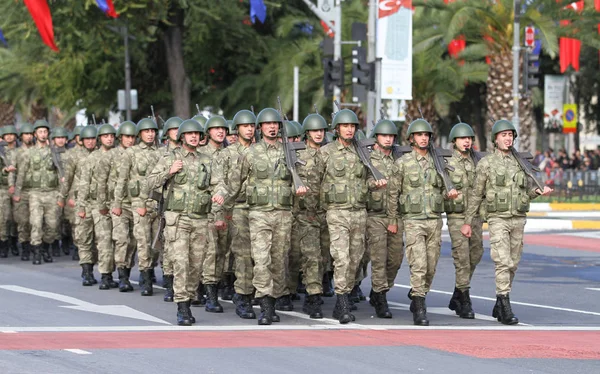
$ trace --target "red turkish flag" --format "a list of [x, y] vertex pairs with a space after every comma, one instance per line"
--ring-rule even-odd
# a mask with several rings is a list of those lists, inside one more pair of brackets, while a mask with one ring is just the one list
[[[570, 64], [575, 71], [579, 71], [579, 60], [581, 48], [581, 41], [573, 38], [569, 38], [561, 37], [559, 40], [559, 56], [561, 73], [564, 73], [567, 69]], [[580, 12], [583, 10], [585, 2], [583, 0], [569, 3], [564, 9], [571, 9]], [[565, 26], [570, 24], [570, 20], [561, 20], [559, 25]], [[560, 3], [559, 0], [556, 1]]]
[[379, 18], [383, 18], [391, 15], [397, 12], [401, 8], [405, 8], [412, 9], [412, 0], [379, 0], [378, 7], [379, 8], [378, 15]]
[[55, 43], [51, 14], [46, 0], [24, 0], [25, 4], [29, 11], [37, 27], [43, 42], [53, 50], [58, 51], [59, 50]]

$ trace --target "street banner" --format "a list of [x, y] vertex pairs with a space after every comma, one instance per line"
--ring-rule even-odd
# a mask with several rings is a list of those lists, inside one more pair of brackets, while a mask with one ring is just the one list
[[553, 133], [551, 132], [562, 133], [563, 131], [563, 106], [565, 102], [566, 81], [566, 77], [561, 75], [545, 75], [544, 82], [544, 128], [547, 133]]
[[564, 104], [563, 109], [563, 133], [567, 134], [568, 133], [577, 133], [577, 104]]

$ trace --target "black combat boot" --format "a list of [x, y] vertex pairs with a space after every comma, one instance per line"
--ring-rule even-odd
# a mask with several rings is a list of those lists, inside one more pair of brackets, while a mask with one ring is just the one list
[[360, 303], [361, 300], [366, 300], [366, 298], [363, 294], [360, 288], [360, 285], [355, 285], [351, 291], [349, 298], [349, 300], [353, 303]]
[[326, 297], [333, 297], [335, 294], [332, 282], [333, 276], [333, 272], [325, 272], [323, 275], [322, 284], [323, 292], [323, 296]]
[[12, 235], [9, 239], [9, 243], [11, 252], [14, 256], [19, 256], [18, 239], [17, 237], [13, 236]]
[[163, 299], [164, 302], [173, 302], [174, 300], [174, 292], [173, 287], [174, 275], [169, 275], [163, 274], [163, 286], [165, 289], [165, 291]]
[[126, 285], [127, 283], [128, 287], [127, 291], [133, 291], [134, 289], [130, 282], [131, 268], [125, 268], [126, 276], [127, 276], [127, 280]]
[[426, 309], [425, 298], [417, 296], [412, 296], [412, 300], [411, 304], [410, 309], [413, 313], [413, 319], [414, 325], [429, 326], [429, 322], [426, 313]]
[[372, 296], [371, 300], [374, 299], [375, 307], [376, 314], [378, 318], [383, 318], [388, 319], [393, 317], [389, 309], [389, 308], [386, 296], [386, 292], [372, 292]]
[[50, 244], [48, 243], [42, 243], [42, 250], [41, 255], [42, 253], [43, 261], [46, 263], [52, 263], [53, 261], [52, 255], [50, 249]]
[[91, 286], [96, 283], [93, 274], [93, 264], [82, 264], [82, 285], [85, 286]]
[[61, 241], [61, 247], [63, 254], [68, 256], [69, 255], [71, 250], [71, 246], [73, 245], [71, 236], [66, 235]]
[[272, 300], [273, 299], [268, 296], [264, 296], [264, 297], [258, 299], [259, 301], [261, 312], [258, 318], [258, 325], [271, 325], [272, 323], [272, 313], [270, 310], [272, 307], [274, 311], [274, 305], [270, 305], [270, 300]]
[[31, 249], [30, 242], [23, 242], [22, 245], [21, 261], [29, 261], [30, 259], [30, 251]]
[[109, 278], [109, 274], [101, 274], [101, 279], [99, 287], [100, 290], [109, 290], [110, 288]]
[[0, 241], [0, 258], [6, 258], [8, 257], [9, 247], [9, 242], [7, 241]]
[[[177, 305], [178, 308], [177, 313], [177, 324], [180, 326], [191, 326], [192, 324], [191, 319], [190, 321], [191, 312], [187, 302], [178, 302]], [[151, 278], [150, 281], [151, 283]]]
[[114, 280], [112, 273], [109, 273], [108, 276], [108, 281], [110, 288], [117, 288], [119, 287], [119, 283]]
[[469, 289], [466, 290], [461, 292], [460, 295], [459, 299], [460, 303], [460, 312], [459, 316], [460, 318], [469, 319], [474, 319], [475, 315], [473, 310], [469, 292]]
[[155, 272], [155, 268], [153, 266], [152, 268], [148, 270], [150, 274], [151, 282], [154, 284], [156, 284], [157, 280]]
[[78, 247], [74, 245], [73, 246], [73, 251], [72, 260], [75, 261], [79, 261], [80, 259], [78, 252]]
[[235, 281], [235, 275], [232, 273], [226, 273], [224, 276], [222, 294], [221, 298], [224, 300], [232, 300], [235, 293], [234, 285]]
[[153, 285], [151, 276], [151, 272], [148, 268], [148, 270], [144, 270], [140, 272], [142, 276], [142, 280], [143, 282], [144, 283], [140, 284], [141, 290], [141, 296], [152, 296], [153, 294]]
[[204, 292], [204, 287], [202, 283], [200, 282], [197, 288], [196, 293], [196, 297], [192, 300], [191, 301], [191, 305], [196, 307], [199, 306], [205, 306], [206, 304], [206, 298]]
[[350, 307], [349, 294], [337, 294], [337, 298], [335, 306], [332, 315], [333, 319], [338, 319], [341, 324], [346, 324], [355, 320], [355, 318], [350, 312]]
[[461, 311], [461, 306], [460, 297], [461, 291], [457, 288], [455, 287], [453, 294], [449, 302], [448, 308], [453, 311], [455, 311], [456, 315], [460, 315]]
[[191, 300], [188, 299], [186, 302], [187, 306], [189, 310], [190, 321], [194, 324], [196, 323], [196, 320], [191, 311]]
[[[303, 274], [301, 271], [298, 276], [298, 281], [296, 289], [296, 294], [305, 294], [307, 293], [306, 288], [303, 282]], [[294, 299], [294, 300], [298, 300], [300, 299], [298, 296], [298, 299]]]
[[518, 319], [514, 314], [510, 303], [509, 295], [507, 294], [505, 295], [497, 295], [497, 299], [496, 304], [493, 311], [493, 317], [497, 318], [498, 321], [506, 325], [512, 325], [520, 323]]
[[216, 284], [207, 284], [205, 286], [206, 296], [207, 294], [206, 300], [205, 311], [213, 313], [223, 313], [223, 308], [220, 304], [218, 300], [218, 293]]
[[317, 294], [318, 295], [307, 295], [305, 298], [302, 310], [307, 314], [308, 314], [311, 319], [322, 319], [323, 317], [322, 309], [321, 305], [322, 303], [321, 296]]
[[293, 311], [294, 308], [291, 300], [290, 295], [285, 295], [276, 299], [275, 308], [276, 310], [283, 311]]
[[60, 249], [60, 245], [59, 240], [55, 240], [51, 245], [51, 252], [53, 257], [59, 257], [61, 256]]
[[129, 280], [129, 276], [126, 268], [119, 268], [117, 269], [119, 280], [119, 282], [118, 287], [120, 292], [126, 292], [134, 290]]
[[40, 245], [34, 245], [36, 246], [31, 246], [33, 254], [33, 258], [32, 263], [35, 265], [40, 265], [42, 262], [42, 246]]
[[251, 295], [242, 295], [235, 293], [233, 299], [233, 301], [236, 307], [236, 313], [240, 318], [245, 319], [255, 319], [256, 315], [253, 310], [251, 303]]

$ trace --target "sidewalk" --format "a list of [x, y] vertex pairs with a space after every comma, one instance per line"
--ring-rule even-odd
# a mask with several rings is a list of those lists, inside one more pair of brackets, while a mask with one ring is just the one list
[[531, 203], [530, 212], [544, 212], [567, 211], [600, 211], [600, 203], [537, 203], [533, 202], [535, 203]]

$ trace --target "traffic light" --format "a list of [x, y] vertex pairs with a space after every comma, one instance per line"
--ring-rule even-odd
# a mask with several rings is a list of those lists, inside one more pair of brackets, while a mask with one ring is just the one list
[[367, 92], [374, 90], [374, 63], [367, 63], [366, 53], [366, 49], [362, 47], [356, 47], [352, 49], [352, 66], [353, 98], [353, 102], [362, 102], [366, 101]]
[[539, 67], [539, 54], [533, 54], [529, 48], [526, 47], [523, 60], [523, 90], [525, 94], [528, 94], [532, 88], [539, 85], [539, 78], [538, 78], [540, 70]]
[[323, 58], [324, 74], [324, 88], [325, 96], [329, 96], [333, 95], [333, 90], [334, 86], [338, 86], [341, 90], [344, 86], [344, 64], [342, 59], [335, 60], [328, 58]]

